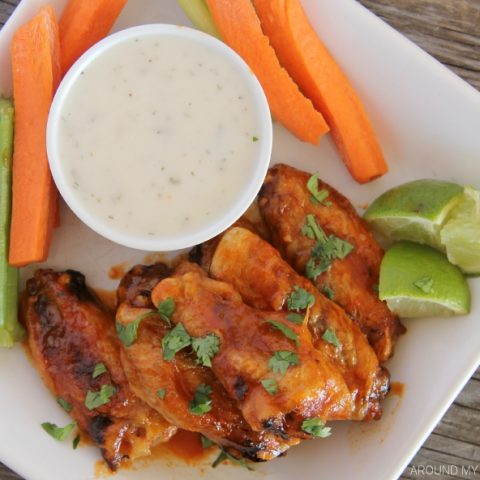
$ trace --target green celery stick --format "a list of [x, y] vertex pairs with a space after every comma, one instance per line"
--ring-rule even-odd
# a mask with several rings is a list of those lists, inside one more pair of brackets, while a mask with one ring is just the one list
[[177, 0], [177, 2], [183, 10], [189, 19], [196, 28], [220, 39], [220, 33], [219, 33], [207, 6], [204, 0]]
[[11, 100], [0, 97], [0, 347], [11, 347], [17, 341], [22, 340], [25, 331], [18, 321], [18, 283], [19, 273], [17, 268], [11, 267], [8, 263], [8, 259], [11, 206], [12, 155], [13, 147], [13, 126], [14, 114], [13, 105]]

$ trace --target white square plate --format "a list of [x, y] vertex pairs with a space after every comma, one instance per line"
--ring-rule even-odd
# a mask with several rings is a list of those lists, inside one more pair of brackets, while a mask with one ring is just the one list
[[[363, 187], [351, 180], [328, 138], [317, 148], [299, 142], [280, 126], [275, 124], [273, 162], [286, 162], [310, 171], [319, 171], [322, 178], [343, 192], [358, 206], [370, 201], [387, 188], [411, 179], [437, 177], [480, 186], [480, 94], [354, 1], [350, 0], [303, 0], [308, 14], [319, 34], [351, 79], [364, 101], [377, 130], [391, 169], [389, 175]], [[467, 317], [407, 321], [408, 332], [400, 341], [394, 358], [388, 365], [394, 381], [405, 382], [404, 397], [391, 396], [385, 403], [385, 412], [381, 421], [369, 424], [333, 424], [333, 436], [327, 439], [306, 442], [290, 451], [286, 457], [257, 467], [254, 473], [228, 466], [199, 468], [158, 460], [118, 474], [117, 479], [224, 478], [227, 473], [233, 480], [242, 478], [313, 479], [396, 479], [451, 403], [480, 361], [480, 301], [480, 278], [470, 280], [473, 296], [472, 313]], [[69, 442], [62, 444], [48, 437], [39, 426], [44, 420], [64, 424], [68, 419], [45, 388], [20, 347], [0, 351], [0, 459], [29, 480], [85, 480], [94, 478], [94, 464], [100, 458], [97, 449], [88, 446], [73, 451]], [[55, 231], [54, 243], [48, 265], [57, 268], [74, 268], [83, 272], [94, 287], [115, 288], [107, 273], [110, 266], [123, 262], [127, 266], [144, 259], [144, 253], [121, 248], [99, 237], [85, 227], [64, 206], [61, 228]], [[173, 0], [130, 0], [114, 29], [145, 23], [188, 23]], [[0, 34], [0, 92], [10, 92], [9, 41], [16, 28], [32, 16], [45, 0], [24, 0]], [[61, 11], [65, 0], [49, 0]]]

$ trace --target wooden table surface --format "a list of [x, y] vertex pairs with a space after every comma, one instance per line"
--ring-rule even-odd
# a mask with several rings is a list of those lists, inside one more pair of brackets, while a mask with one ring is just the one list
[[[364, 5], [431, 54], [480, 91], [480, 0], [359, 0]], [[465, 479], [480, 478], [480, 367], [468, 383], [402, 475], [401, 479], [418, 479], [430, 477], [438, 479]], [[0, 26], [3, 25], [20, 0], [0, 0]], [[21, 478], [0, 463], [0, 480], [11, 480]], [[456, 465], [458, 470], [454, 475], [438, 474], [441, 467]], [[0, 441], [8, 441], [5, 432], [2, 432]], [[426, 467], [423, 475], [420, 466]]]

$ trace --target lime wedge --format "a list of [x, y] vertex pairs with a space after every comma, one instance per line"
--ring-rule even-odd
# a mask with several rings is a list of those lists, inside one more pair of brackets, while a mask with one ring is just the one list
[[430, 245], [443, 250], [440, 240], [440, 230], [447, 216], [463, 197], [464, 188], [457, 184], [445, 181], [428, 179], [409, 182], [389, 190], [376, 199], [366, 211], [364, 217], [375, 231], [391, 242], [397, 240], [409, 240]]
[[457, 315], [466, 314], [470, 312], [470, 291], [467, 283], [460, 270], [449, 262], [444, 254], [428, 246], [407, 242], [399, 242], [386, 252], [382, 262], [380, 272], [379, 297], [387, 302], [389, 308], [401, 317], [410, 318]]
[[467, 186], [463, 198], [451, 212], [447, 220], [440, 233], [441, 242], [445, 247], [448, 258], [451, 262], [460, 267], [465, 273], [472, 274], [480, 274], [480, 192], [472, 188]]

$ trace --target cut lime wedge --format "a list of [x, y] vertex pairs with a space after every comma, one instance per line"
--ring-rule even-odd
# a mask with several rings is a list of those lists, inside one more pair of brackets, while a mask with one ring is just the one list
[[444, 246], [449, 260], [460, 267], [465, 273], [472, 274], [480, 274], [480, 192], [472, 188], [467, 186], [463, 197], [457, 206], [453, 209], [440, 233], [441, 242]]
[[470, 291], [467, 283], [460, 269], [450, 263], [444, 254], [428, 246], [407, 242], [398, 242], [385, 255], [381, 265], [379, 289], [379, 295], [381, 299], [386, 301], [390, 309], [401, 317], [410, 318], [457, 315], [467, 314], [470, 310]]
[[375, 200], [366, 211], [364, 217], [376, 232], [380, 234], [391, 243], [397, 240], [409, 240], [420, 243], [424, 243], [442, 249], [440, 242], [440, 230], [449, 213], [461, 201], [463, 194], [463, 187], [454, 183], [439, 180], [425, 179], [403, 184], [387, 191]]

